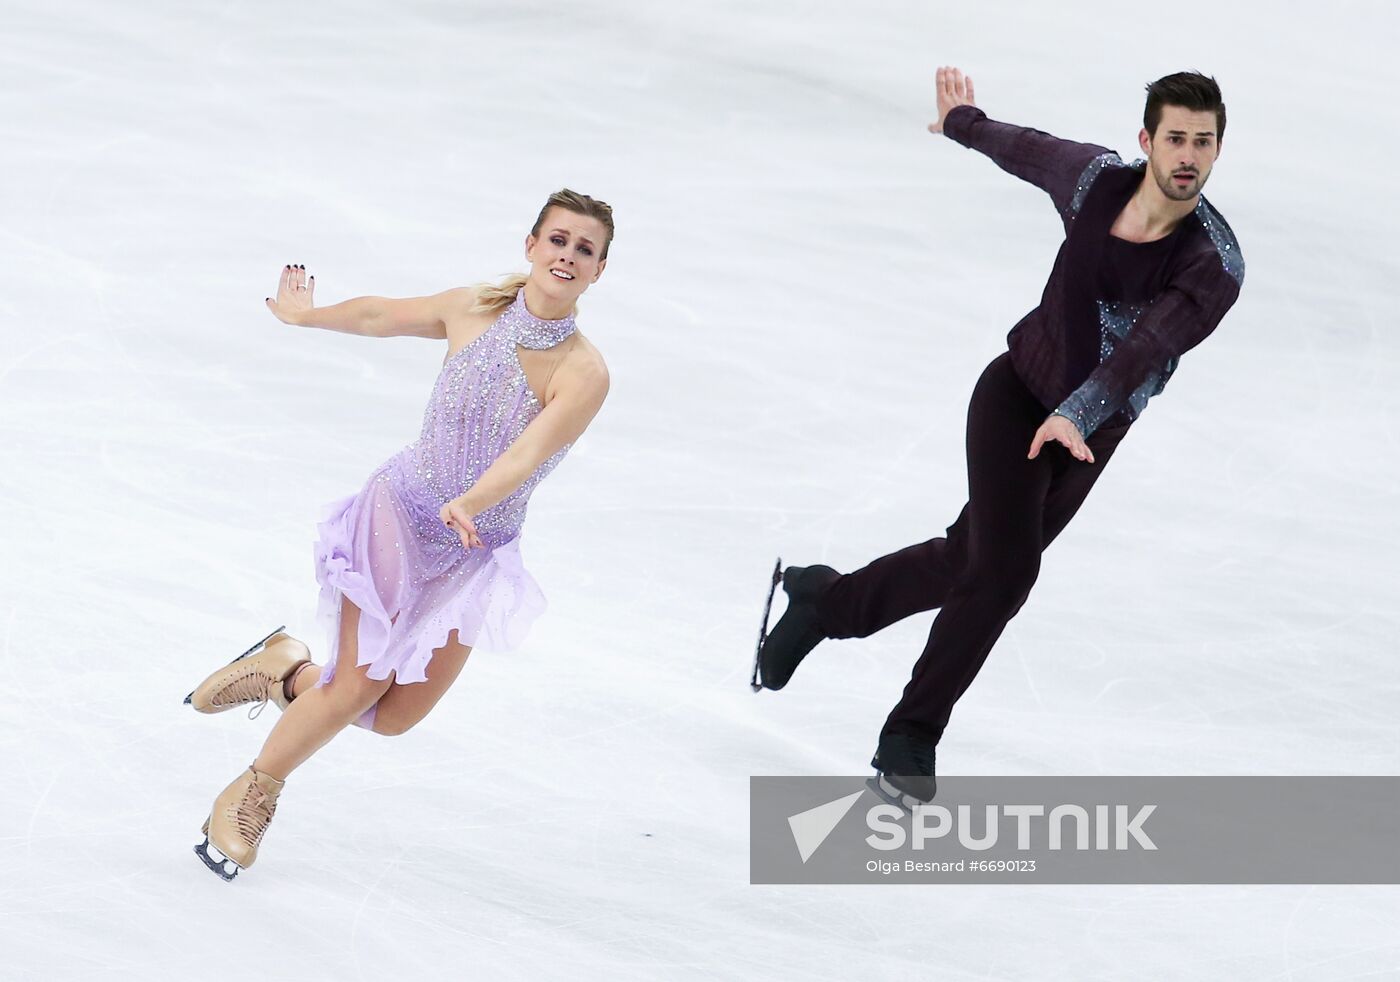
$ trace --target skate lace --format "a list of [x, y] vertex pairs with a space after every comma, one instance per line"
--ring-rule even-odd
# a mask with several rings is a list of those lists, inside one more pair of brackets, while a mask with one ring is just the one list
[[270, 686], [278, 683], [278, 680], [263, 672], [252, 671], [235, 679], [216, 694], [211, 701], [215, 706], [236, 705], [248, 702], [258, 703], [248, 713], [248, 719], [254, 719], [264, 710], [270, 698]]
[[277, 800], [275, 796], [269, 794], [255, 784], [246, 793], [236, 813], [236, 823], [239, 834], [250, 846], [257, 847], [275, 813]]

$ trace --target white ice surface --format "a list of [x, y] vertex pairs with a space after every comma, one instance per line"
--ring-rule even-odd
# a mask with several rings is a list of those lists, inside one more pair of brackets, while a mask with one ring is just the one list
[[[957, 774], [1392, 774], [1400, 772], [1397, 453], [1396, 16], [1390, 4], [522, 3], [156, 4], [5, 0], [0, 5], [0, 328], [0, 976], [7, 980], [492, 979], [1387, 979], [1400, 977], [1400, 887], [761, 887], [747, 885], [749, 775], [861, 773], [928, 628], [927, 614], [865, 641], [827, 644], [784, 693], [751, 695], [746, 682], [764, 580], [774, 556], [847, 568], [943, 530], [965, 500], [962, 424], [973, 380], [1041, 290], [1059, 235], [1047, 198], [926, 130], [937, 64], [960, 64], [990, 115], [1134, 153], [1145, 81], [1195, 67], [1221, 80], [1231, 119], [1208, 194], [1237, 230], [1250, 268], [1241, 301], [1153, 403], [1066, 534], [1047, 553], [1039, 585], [953, 716], [939, 766]], [[613, 203], [619, 230], [608, 271], [583, 301], [582, 326], [611, 364], [613, 393], [591, 431], [534, 498], [524, 550], [552, 605], [520, 653], [474, 655], [455, 689], [419, 729], [393, 740], [349, 730], [292, 777], [257, 866], [227, 886], [202, 870], [190, 850], [214, 794], [251, 760], [276, 715], [198, 717], [180, 699], [204, 673], [282, 622], [321, 652], [310, 551], [317, 513], [415, 435], [445, 344], [414, 339], [379, 341], [279, 325], [262, 306], [284, 262], [305, 262], [323, 305], [362, 294], [415, 296], [521, 269], [521, 240], [547, 192], [567, 184]]]

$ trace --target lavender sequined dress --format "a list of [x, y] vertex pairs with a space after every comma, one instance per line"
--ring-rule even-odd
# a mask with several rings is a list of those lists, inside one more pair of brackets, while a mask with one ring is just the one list
[[552, 321], [536, 318], [525, 308], [524, 290], [483, 334], [447, 359], [432, 390], [419, 438], [376, 469], [358, 493], [325, 507], [315, 548], [315, 572], [321, 588], [317, 614], [330, 639], [330, 657], [318, 684], [332, 680], [338, 659], [339, 613], [342, 596], [360, 608], [357, 661], [371, 678], [384, 679], [392, 670], [398, 683], [424, 682], [433, 649], [442, 646], [455, 627], [460, 643], [489, 650], [516, 648], [545, 606], [544, 596], [522, 563], [519, 542], [530, 493], [569, 451], [566, 445], [538, 467], [516, 491], [474, 519], [485, 549], [466, 549], [438, 515], [443, 504], [465, 492], [540, 412], [540, 402], [529, 387], [515, 346], [541, 350], [560, 343], [575, 330], [573, 317]]

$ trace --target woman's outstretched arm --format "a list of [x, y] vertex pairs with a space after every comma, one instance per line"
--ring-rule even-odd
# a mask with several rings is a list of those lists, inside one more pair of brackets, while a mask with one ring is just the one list
[[307, 277], [304, 266], [287, 266], [282, 271], [277, 298], [266, 298], [267, 306], [279, 320], [292, 325], [320, 328], [371, 337], [413, 336], [446, 340], [446, 320], [453, 310], [464, 309], [472, 304], [474, 291], [470, 288], [455, 288], [430, 296], [400, 299], [371, 296], [354, 298], [335, 305], [320, 307], [314, 305], [315, 277]]
[[554, 380], [555, 393], [548, 403], [522, 433], [482, 474], [469, 491], [443, 505], [440, 515], [444, 522], [459, 532], [468, 548], [481, 545], [472, 521], [477, 515], [497, 504], [519, 488], [538, 466], [561, 449], [575, 441], [585, 430], [601, 407], [609, 388], [608, 372], [601, 358], [593, 356], [562, 367]]

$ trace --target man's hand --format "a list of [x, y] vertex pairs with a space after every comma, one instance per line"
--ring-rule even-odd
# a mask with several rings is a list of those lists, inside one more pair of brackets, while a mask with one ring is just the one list
[[1036, 459], [1043, 444], [1053, 440], [1065, 446], [1077, 459], [1093, 463], [1095, 458], [1082, 437], [1078, 428], [1069, 418], [1056, 414], [1049, 417], [1036, 432], [1028, 454], [1028, 459]]
[[939, 67], [936, 74], [936, 84], [938, 120], [928, 126], [929, 131], [936, 134], [942, 132], [944, 120], [951, 109], [961, 105], [975, 105], [973, 83], [970, 77], [965, 77], [958, 68], [951, 67]]

